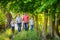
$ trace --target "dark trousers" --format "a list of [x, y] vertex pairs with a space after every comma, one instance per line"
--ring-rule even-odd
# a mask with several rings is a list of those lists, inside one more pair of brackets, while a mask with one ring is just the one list
[[28, 29], [28, 23], [24, 23], [24, 27], [27, 32]]
[[15, 29], [15, 27], [12, 27], [12, 33], [14, 33]]
[[18, 30], [20, 33], [21, 29], [21, 23], [17, 23], [18, 27]]

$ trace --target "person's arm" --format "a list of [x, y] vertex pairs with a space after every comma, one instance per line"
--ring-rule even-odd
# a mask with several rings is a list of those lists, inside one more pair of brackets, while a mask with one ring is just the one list
[[21, 23], [23, 19], [22, 18], [21, 16]]
[[24, 22], [24, 15], [22, 19]]
[[13, 22], [10, 22], [10, 26], [11, 24]]
[[29, 16], [27, 16], [28, 22], [29, 20]]
[[34, 24], [34, 18], [33, 20], [33, 26]]

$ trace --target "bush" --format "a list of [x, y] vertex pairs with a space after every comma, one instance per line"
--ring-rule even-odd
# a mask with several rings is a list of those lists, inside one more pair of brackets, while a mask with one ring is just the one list
[[5, 15], [2, 13], [0, 13], [0, 31], [3, 30], [5, 30], [6, 26], [5, 27], [6, 24], [6, 20], [5, 22], [6, 18]]
[[6, 29], [6, 31], [2, 33], [0, 33], [0, 40], [10, 40], [10, 38], [9, 38], [12, 34], [11, 29]]

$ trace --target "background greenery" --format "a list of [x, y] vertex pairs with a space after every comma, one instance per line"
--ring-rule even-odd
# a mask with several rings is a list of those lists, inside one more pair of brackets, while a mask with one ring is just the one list
[[[18, 33], [18, 34], [15, 33], [15, 40], [18, 40], [21, 39], [21, 40], [24, 40], [24, 39], [28, 40], [29, 39], [29, 40], [33, 40], [34, 39], [34, 40], [41, 40], [41, 39], [44, 39], [45, 40], [45, 39], [48, 39], [46, 36], [48, 36], [50, 40], [51, 40], [51, 38], [53, 38], [52, 40], [59, 40], [60, 37], [60, 0], [0, 0], [0, 33], [1, 35], [0, 35], [1, 40], [10, 40], [11, 35], [13, 34], [11, 33], [11, 29], [9, 28], [10, 27], [10, 21], [11, 21], [12, 17], [15, 19], [16, 18], [17, 13], [20, 13], [22, 17], [24, 13], [28, 13], [28, 15], [31, 17], [32, 15], [34, 19], [34, 22], [35, 24], [34, 24], [34, 28], [35, 30], [31, 32], [30, 30], [27, 32], [26, 31], [23, 31], [21, 33]], [[10, 30], [9, 32], [8, 30]], [[39, 35], [41, 35], [39, 36]], [[7, 32], [8, 31], [8, 32]], [[21, 36], [20, 35], [21, 35]], [[6, 39], [7, 38], [7, 39]]]

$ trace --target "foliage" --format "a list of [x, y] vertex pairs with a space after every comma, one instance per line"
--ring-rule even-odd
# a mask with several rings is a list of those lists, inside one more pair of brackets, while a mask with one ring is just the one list
[[0, 11], [0, 24], [4, 24], [6, 19], [5, 15]]
[[[0, 31], [0, 40], [11, 40], [12, 36], [12, 32], [11, 27], [10, 29], [6, 29], [6, 31], [2, 33]], [[18, 34], [17, 33], [17, 30], [16, 29], [14, 35]]]
[[11, 29], [7, 29], [5, 33], [4, 31], [2, 34], [0, 32], [0, 40], [11, 40], [9, 38], [11, 35]]
[[[5, 11], [13, 11], [13, 12], [20, 12], [21, 10], [22, 12], [30, 12], [30, 13], [42, 12], [43, 10], [47, 10], [49, 8], [55, 5], [55, 4], [59, 4], [59, 3], [57, 3], [59, 0], [53, 0], [53, 1], [52, 0], [2, 0], [0, 1], [1, 7], [2, 9], [5, 8]], [[57, 6], [59, 6], [57, 5]], [[58, 8], [58, 7], [57, 8]]]

